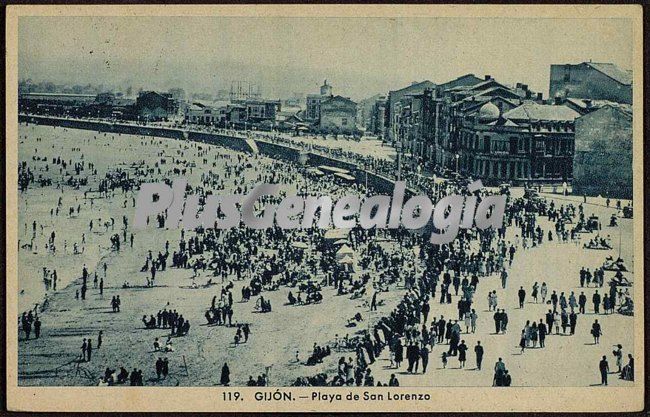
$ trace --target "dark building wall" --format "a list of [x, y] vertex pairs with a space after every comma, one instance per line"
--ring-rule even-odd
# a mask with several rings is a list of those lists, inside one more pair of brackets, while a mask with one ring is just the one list
[[620, 103], [632, 104], [632, 86], [620, 84], [620, 83], [584, 63], [575, 65], [551, 65], [549, 94], [551, 98], [556, 96], [576, 98], [585, 98], [597, 100], [608, 100]]
[[621, 111], [607, 106], [576, 119], [574, 171], [573, 191], [577, 194], [599, 195], [617, 198], [632, 198], [633, 182], [632, 159], [633, 152], [632, 117]]

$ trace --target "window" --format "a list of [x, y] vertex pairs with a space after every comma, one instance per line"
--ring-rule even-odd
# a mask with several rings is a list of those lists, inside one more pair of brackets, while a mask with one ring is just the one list
[[342, 118], [341, 122], [342, 126], [346, 126], [347, 124], [347, 118]]
[[545, 144], [543, 140], [542, 139], [538, 139], [535, 143], [535, 148], [536, 152], [540, 153], [544, 153], [545, 151]]
[[523, 153], [525, 152], [525, 139], [523, 138], [516, 138], [515, 136], [515, 140], [517, 140], [518, 150], [518, 152]]
[[570, 73], [571, 69], [570, 65], [566, 64], [564, 70], [564, 82], [570, 82]]

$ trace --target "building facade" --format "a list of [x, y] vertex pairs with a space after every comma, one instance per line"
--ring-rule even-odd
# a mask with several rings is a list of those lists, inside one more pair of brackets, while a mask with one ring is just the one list
[[577, 194], [598, 195], [615, 198], [622, 198], [631, 199], [633, 194], [633, 143], [632, 110], [631, 106], [608, 104], [592, 112], [586, 114], [576, 119], [575, 148], [573, 192]]
[[198, 103], [193, 103], [186, 107], [184, 117], [185, 121], [189, 123], [207, 125], [218, 125], [222, 122], [219, 111], [213, 107]]
[[164, 120], [174, 115], [177, 109], [175, 101], [170, 93], [161, 93], [153, 91], [144, 91], [139, 93], [135, 105], [136, 112], [141, 119], [150, 120]]
[[503, 182], [518, 184], [539, 183], [561, 184], [570, 181], [573, 175], [574, 123], [579, 114], [566, 106], [525, 102], [521, 105], [505, 112], [493, 102], [487, 102], [481, 106], [478, 112], [464, 116], [460, 130], [457, 162], [459, 172], [474, 178], [480, 178], [487, 184], [496, 185]]
[[383, 135], [384, 131], [384, 126], [386, 107], [387, 100], [385, 96], [380, 96], [373, 104], [371, 110], [369, 120], [369, 127], [368, 125], [369, 132], [375, 135]]
[[316, 123], [320, 122], [319, 121], [321, 110], [321, 102], [331, 97], [332, 97], [332, 86], [327, 83], [325, 79], [323, 84], [320, 88], [320, 94], [311, 94], [307, 95], [306, 100], [306, 110], [304, 116], [305, 120], [311, 122]]
[[[523, 98], [516, 91], [498, 82], [487, 74], [482, 81], [475, 82], [476, 77], [470, 76], [465, 76], [466, 82], [451, 86], [445, 89], [438, 89], [440, 105], [437, 116], [435, 142], [435, 164], [442, 170], [458, 171], [459, 167], [461, 132], [468, 119], [472, 119], [484, 104], [491, 102], [502, 112], [512, 109], [521, 104]], [[523, 97], [532, 96], [532, 92], [526, 92]]]
[[[421, 94], [426, 89], [435, 89], [436, 85], [432, 82], [428, 80], [420, 82], [414, 82], [409, 86], [396, 90], [390, 91], [387, 98], [384, 125], [384, 139], [394, 144], [397, 144], [399, 125], [400, 112], [403, 105], [401, 101], [404, 96], [409, 95]], [[401, 143], [400, 146], [404, 147], [407, 144]], [[398, 106], [400, 109], [398, 112]]]
[[332, 133], [352, 134], [357, 132], [356, 122], [357, 110], [357, 104], [348, 98], [340, 96], [334, 96], [321, 102], [320, 107], [320, 114], [318, 127], [321, 132]]
[[598, 100], [608, 100], [619, 103], [632, 104], [632, 74], [611, 63], [602, 63], [584, 62], [577, 64], [565, 64], [551, 65], [550, 72], [550, 86], [549, 91], [550, 97], [575, 98]]
[[248, 121], [255, 123], [265, 121], [275, 121], [277, 113], [281, 110], [281, 102], [278, 100], [254, 100], [247, 100], [243, 103], [246, 108], [247, 117]]

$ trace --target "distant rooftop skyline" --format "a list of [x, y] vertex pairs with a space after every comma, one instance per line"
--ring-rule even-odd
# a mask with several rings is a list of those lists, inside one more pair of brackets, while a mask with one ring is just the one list
[[632, 67], [632, 21], [625, 19], [539, 19], [473, 18], [278, 18], [206, 17], [21, 17], [19, 23], [19, 78], [70, 84], [105, 84], [121, 89], [167, 90], [176, 87], [184, 88], [187, 93], [202, 92], [214, 94], [221, 89], [229, 90], [231, 81], [244, 80], [260, 86], [264, 97], [287, 98], [298, 92], [305, 94], [317, 93], [325, 78], [333, 88], [333, 93], [357, 100], [405, 87], [414, 81], [430, 80], [440, 84], [470, 72], [482, 79], [487, 73], [503, 84], [525, 83], [533, 90], [548, 95], [550, 65], [588, 61], [615, 64], [626, 70]]

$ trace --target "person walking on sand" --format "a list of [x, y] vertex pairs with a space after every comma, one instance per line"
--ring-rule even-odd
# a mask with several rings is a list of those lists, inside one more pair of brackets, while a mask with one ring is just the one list
[[155, 368], [158, 381], [159, 380], [161, 379], [163, 366], [162, 358], [159, 357], [156, 362], [155, 364]]
[[103, 339], [102, 340], [103, 332], [104, 331], [100, 330], [98, 335], [97, 342], [97, 349], [99, 349], [101, 347]]
[[91, 361], [92, 349], [92, 340], [90, 339], [88, 339], [87, 348], [87, 361], [89, 362]]
[[221, 385], [225, 386], [229, 386], [230, 380], [230, 371], [228, 366], [226, 362], [224, 364], [221, 371], [221, 376], [220, 381]]
[[532, 291], [531, 296], [536, 304], [538, 301], [538, 290], [539, 286], [537, 282], [535, 282], [532, 288]]
[[594, 338], [594, 344], [599, 344], [599, 339], [602, 334], [602, 329], [600, 324], [597, 319], [596, 319], [594, 323], [592, 325], [591, 333]]
[[163, 379], [166, 379], [169, 373], [169, 363], [167, 358], [164, 358], [162, 366], [162, 371]]
[[41, 324], [40, 318], [39, 320], [38, 315], [35, 319], [33, 326], [34, 326], [34, 331], [35, 337], [37, 340], [40, 336]]
[[521, 309], [523, 309], [524, 305], [526, 292], [525, 291], [521, 285], [519, 291], [518, 289], [519, 307]]
[[613, 354], [616, 359], [616, 364], [618, 368], [618, 373], [621, 373], [622, 369], [622, 363], [623, 357], [622, 346], [623, 345], [619, 344], [615, 346], [616, 348], [617, 349], [613, 351]]
[[476, 362], [477, 370], [481, 370], [481, 366], [483, 358], [484, 353], [484, 349], [482, 345], [481, 347], [480, 341], [477, 341], [477, 344], [474, 349], [476, 356]]
[[464, 340], [460, 340], [462, 341], [458, 347], [460, 368], [464, 368], [465, 367], [466, 357], [466, 352], [468, 349], [466, 345]]
[[543, 282], [540, 290], [540, 294], [542, 301], [543, 305], [546, 301], [546, 299], [548, 291], [547, 284], [544, 282]]
[[599, 364], [599, 368], [601, 376], [601, 385], [608, 385], [607, 377], [609, 370], [609, 368], [607, 360], [605, 355], [603, 355], [602, 359]]
[[82, 353], [81, 357], [83, 362], [87, 361], [87, 348], [88, 346], [87, 339], [84, 338], [83, 341], [82, 348], [81, 346]]

